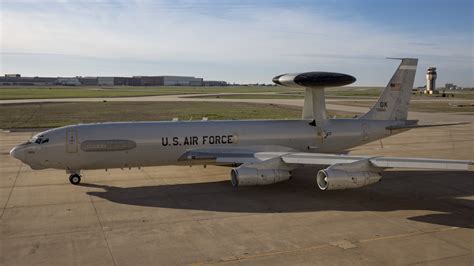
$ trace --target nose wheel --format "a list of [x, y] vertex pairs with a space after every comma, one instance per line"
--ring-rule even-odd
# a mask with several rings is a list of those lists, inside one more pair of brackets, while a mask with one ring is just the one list
[[74, 185], [78, 185], [79, 184], [81, 180], [81, 176], [78, 174], [71, 174], [69, 177], [69, 179], [70, 183]]

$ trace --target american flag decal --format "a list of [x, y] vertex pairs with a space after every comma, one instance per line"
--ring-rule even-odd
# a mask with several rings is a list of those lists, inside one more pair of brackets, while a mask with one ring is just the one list
[[391, 83], [390, 85], [391, 91], [400, 91], [401, 87], [399, 83]]

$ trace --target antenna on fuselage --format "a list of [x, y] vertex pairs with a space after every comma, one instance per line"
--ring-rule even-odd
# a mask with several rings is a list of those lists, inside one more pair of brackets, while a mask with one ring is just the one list
[[304, 88], [305, 90], [304, 104], [302, 114], [302, 119], [310, 119], [314, 120], [309, 124], [315, 126], [327, 119], [325, 101], [324, 88], [329, 87], [338, 87], [350, 84], [357, 80], [353, 77], [346, 74], [326, 72], [308, 72], [304, 73], [285, 74], [274, 77], [272, 80], [276, 84], [288, 87], [299, 88]]

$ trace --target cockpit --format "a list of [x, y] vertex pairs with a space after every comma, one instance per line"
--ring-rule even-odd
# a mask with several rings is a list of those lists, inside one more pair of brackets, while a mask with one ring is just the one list
[[41, 144], [49, 142], [49, 138], [46, 138], [42, 136], [38, 136], [40, 137], [36, 138], [37, 139], [33, 141], [36, 142], [34, 143]]
[[35, 135], [37, 136], [33, 136], [31, 139], [24, 143], [19, 146], [26, 145], [34, 143], [38, 144], [42, 144], [47, 143], [49, 142], [49, 138], [44, 136], [45, 135]]
[[26, 142], [11, 149], [10, 151], [10, 155], [15, 158], [23, 162], [28, 165], [33, 169], [45, 169], [49, 164], [51, 159], [50, 158], [51, 146], [45, 143], [49, 143], [52, 144], [52, 134], [48, 132], [43, 132], [35, 135]]

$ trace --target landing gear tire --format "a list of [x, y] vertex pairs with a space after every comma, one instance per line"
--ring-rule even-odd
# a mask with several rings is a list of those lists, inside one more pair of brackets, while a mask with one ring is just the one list
[[81, 176], [77, 174], [74, 174], [70, 175], [69, 179], [70, 183], [74, 185], [78, 185], [79, 184], [81, 180]]

